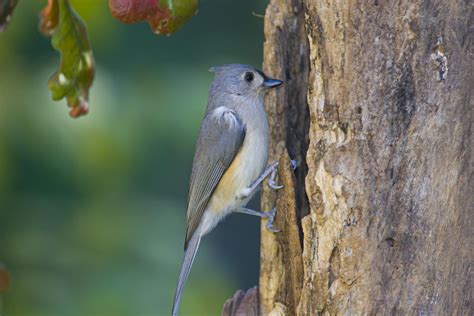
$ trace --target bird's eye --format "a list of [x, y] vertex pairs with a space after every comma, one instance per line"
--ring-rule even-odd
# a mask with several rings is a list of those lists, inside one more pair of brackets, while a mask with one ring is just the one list
[[254, 74], [251, 72], [246, 72], [244, 76], [245, 81], [250, 82], [252, 82], [254, 78]]

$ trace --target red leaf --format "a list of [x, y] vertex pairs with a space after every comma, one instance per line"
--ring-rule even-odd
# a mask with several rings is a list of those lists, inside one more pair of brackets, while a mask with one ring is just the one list
[[5, 267], [1, 264], [0, 265], [0, 292], [6, 291], [8, 289], [10, 281], [9, 280], [9, 276], [7, 271]]
[[150, 19], [157, 13], [158, 9], [158, 5], [157, 0], [143, 0], [139, 1], [131, 0], [109, 0], [109, 8], [113, 16], [119, 20], [124, 23], [133, 23], [141, 21]]
[[147, 21], [155, 34], [163, 34], [168, 35], [174, 32], [178, 29], [197, 12], [198, 0], [170, 0], [166, 1], [154, 0], [109, 0], [109, 9], [111, 13], [115, 18], [124, 23], [134, 23], [142, 21]]
[[58, 24], [59, 18], [59, 12], [58, 5], [57, 1], [53, 0], [48, 0], [47, 6], [41, 11], [40, 16], [40, 20], [39, 29], [44, 35], [51, 36]]

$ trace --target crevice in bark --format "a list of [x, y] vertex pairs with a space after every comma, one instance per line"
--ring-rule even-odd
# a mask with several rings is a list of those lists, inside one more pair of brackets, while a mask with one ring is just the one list
[[331, 287], [335, 281], [335, 280], [339, 278], [340, 259], [339, 254], [339, 249], [336, 245], [333, 250], [331, 254], [329, 262], [330, 262], [329, 271], [328, 288], [332, 288]]
[[[295, 62], [292, 58], [293, 52], [289, 50], [286, 51], [286, 59], [289, 64], [285, 74], [286, 89], [291, 92], [287, 94], [285, 113], [285, 119], [287, 123], [285, 132], [286, 136], [285, 142], [287, 151], [296, 165], [294, 172], [295, 176], [295, 197], [297, 208], [296, 207], [298, 221], [297, 221], [300, 238], [301, 246], [303, 246], [303, 232], [300, 219], [309, 214], [309, 203], [305, 188], [305, 181], [308, 171], [306, 160], [307, 151], [309, 146], [309, 128], [310, 124], [309, 117], [309, 110], [306, 98], [307, 82], [309, 73], [308, 66], [308, 61], [309, 57], [307, 43], [289, 43], [288, 47], [299, 47], [302, 52], [300, 59]], [[293, 41], [302, 39], [296, 37]], [[290, 37], [289, 41], [293, 40]]]
[[[296, 309], [300, 299], [303, 275], [302, 252], [304, 235], [301, 221], [302, 217], [309, 213], [308, 199], [304, 185], [307, 174], [306, 156], [309, 145], [309, 111], [307, 102], [308, 68], [309, 60], [307, 39], [304, 27], [304, 9], [301, 0], [272, 0], [267, 8], [265, 22], [266, 41], [264, 47], [265, 60], [264, 71], [270, 75], [283, 80], [285, 84], [275, 93], [268, 96], [266, 103], [271, 135], [269, 161], [280, 160], [279, 181], [286, 186], [276, 193], [264, 188], [262, 196], [262, 209], [267, 209], [277, 204], [276, 224], [281, 230], [278, 234], [270, 233], [262, 227], [260, 285], [260, 299], [261, 315], [284, 312], [284, 315], [296, 315]], [[296, 161], [298, 167], [294, 171], [290, 163], [290, 158]]]

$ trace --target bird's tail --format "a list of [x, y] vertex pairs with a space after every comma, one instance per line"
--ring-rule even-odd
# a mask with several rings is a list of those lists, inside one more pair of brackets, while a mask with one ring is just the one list
[[201, 238], [200, 233], [196, 231], [193, 236], [189, 241], [186, 248], [185, 253], [184, 259], [182, 264], [177, 287], [175, 294], [172, 312], [172, 316], [177, 316], [178, 314], [181, 297], [185, 284], [187, 280], [195, 257], [200, 243]]

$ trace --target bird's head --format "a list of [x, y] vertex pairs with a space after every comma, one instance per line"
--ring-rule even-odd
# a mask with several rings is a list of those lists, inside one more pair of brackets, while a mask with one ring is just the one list
[[248, 65], [238, 64], [229, 64], [210, 68], [209, 70], [215, 74], [215, 77], [211, 86], [211, 90], [243, 96], [260, 96], [271, 89], [279, 86], [283, 83], [281, 80], [269, 78], [261, 71]]

